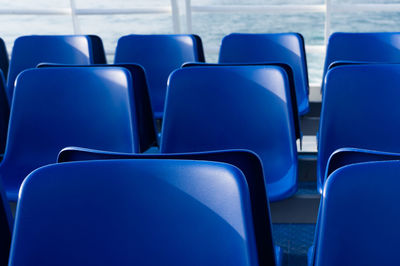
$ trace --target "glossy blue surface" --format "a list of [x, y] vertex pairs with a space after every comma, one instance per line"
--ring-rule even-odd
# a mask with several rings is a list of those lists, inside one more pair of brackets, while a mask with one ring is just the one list
[[9, 200], [16, 200], [20, 185], [24, 178], [33, 170], [41, 166], [56, 162], [59, 151], [66, 146], [76, 145], [84, 147], [125, 152], [134, 152], [137, 148], [137, 140], [133, 138], [130, 109], [133, 104], [131, 94], [131, 77], [128, 71], [122, 68], [88, 68], [54, 68], [32, 69], [24, 71], [17, 79], [10, 120], [6, 150], [3, 160], [0, 165], [0, 176], [4, 183]]
[[334, 172], [326, 181], [320, 212], [320, 217], [316, 231], [318, 235], [315, 252], [315, 265], [394, 265], [398, 260], [398, 241], [400, 234], [398, 227], [400, 220], [400, 211], [397, 203], [400, 199], [398, 188], [400, 184], [399, 174], [400, 170], [400, 161], [388, 161], [386, 162], [372, 162], [348, 165]]
[[144, 152], [157, 143], [157, 139], [155, 125], [149, 95], [145, 73], [142, 66], [135, 64], [110, 64], [102, 65], [104, 64], [88, 65], [72, 65], [50, 64], [43, 63], [38, 65], [38, 68], [51, 67], [122, 67], [128, 70], [132, 77], [132, 91], [130, 94], [134, 103], [131, 107], [132, 120], [133, 138], [138, 140], [136, 152]]
[[150, 95], [153, 111], [155, 118], [159, 119], [163, 117], [164, 107], [168, 77], [172, 71], [180, 67], [184, 62], [197, 62], [204, 58], [203, 54], [199, 52], [201, 50], [199, 42], [200, 38], [193, 35], [128, 35], [120, 38], [117, 45], [115, 57], [115, 63], [132, 63], [139, 64], [144, 67], [148, 81]]
[[9, 265], [14, 266], [25, 265], [158, 265], [258, 265], [248, 188], [242, 172], [237, 168], [227, 164], [213, 162], [172, 160], [110, 160], [105, 161], [75, 162], [46, 166], [35, 171], [28, 176], [21, 189], [21, 196], [18, 204]]
[[74, 161], [97, 160], [122, 159], [170, 159], [193, 160], [203, 160], [228, 163], [240, 169], [243, 173], [246, 179], [249, 189], [256, 240], [258, 255], [258, 260], [260, 265], [276, 265], [281, 265], [282, 253], [280, 249], [275, 247], [275, 255], [271, 230], [271, 221], [268, 200], [266, 193], [263, 171], [261, 162], [258, 156], [252, 152], [244, 150], [232, 150], [205, 152], [174, 154], [129, 154], [110, 152], [74, 147], [68, 147], [61, 151], [58, 158], [58, 162], [69, 162]]
[[400, 65], [391, 64], [383, 65], [368, 65], [352, 65], [335, 67], [328, 72], [326, 79], [326, 85], [322, 107], [319, 134], [319, 145], [317, 171], [317, 182], [319, 191], [321, 192], [325, 174], [327, 162], [332, 153], [340, 148], [358, 148], [398, 153], [400, 149], [399, 135], [400, 129], [396, 123], [400, 116], [400, 107], [398, 99], [400, 99], [400, 91], [397, 86], [400, 82]]
[[[325, 77], [329, 66], [336, 61], [350, 61], [390, 63], [400, 63], [400, 32], [378, 32], [360, 33], [336, 32], [331, 35], [328, 41], [323, 73], [323, 77]], [[325, 79], [323, 78], [323, 83], [321, 88], [323, 89]]]
[[249, 65], [258, 66], [278, 66], [284, 69], [287, 75], [289, 87], [289, 91], [291, 98], [291, 102], [292, 106], [294, 124], [296, 135], [296, 139], [302, 139], [302, 135], [300, 127], [300, 119], [297, 105], [296, 100], [296, 93], [295, 88], [294, 77], [292, 68], [288, 65], [283, 63], [272, 63], [274, 62], [266, 63], [217, 63], [219, 64], [211, 63], [206, 63], [196, 62], [194, 63], [186, 63], [182, 65], [182, 68], [188, 67], [209, 66], [251, 66]]
[[33, 35], [29, 36], [23, 36], [16, 39], [13, 47], [9, 70], [7, 81], [7, 95], [9, 102], [11, 102], [14, 91], [15, 80], [18, 74], [27, 69], [36, 67], [40, 63], [46, 62], [47, 63], [74, 64], [89, 64], [93, 63], [91, 44], [91, 40], [89, 36], [77, 35]]
[[[326, 169], [326, 173], [324, 177], [324, 184], [327, 178], [333, 173], [339, 169], [346, 166], [354, 164], [370, 162], [387, 161], [400, 160], [400, 153], [391, 153], [372, 150], [361, 149], [355, 148], [340, 148], [332, 153], [328, 161]], [[315, 246], [313, 244], [308, 251], [307, 257], [309, 266], [314, 265], [314, 261], [315, 257], [314, 250]], [[314, 243], [318, 241], [319, 234], [316, 232], [315, 236]], [[319, 216], [317, 223], [320, 223], [321, 216]]]
[[201, 67], [185, 68], [177, 70], [170, 76], [160, 150], [164, 153], [192, 152], [228, 149], [247, 149], [256, 153], [262, 160], [269, 199], [274, 201], [286, 198], [292, 195], [297, 190], [297, 156], [296, 139], [287, 78], [286, 73], [282, 68], [273, 66], [222, 66], [220, 67]]
[[301, 35], [297, 33], [278, 33], [256, 34], [245, 34], [233, 33], [224, 37], [221, 44], [219, 59], [219, 63], [249, 63], [278, 62], [287, 64], [293, 69], [295, 84], [298, 109], [300, 114], [306, 114], [309, 110], [309, 106], [308, 95], [309, 89], [307, 69], [304, 41]]

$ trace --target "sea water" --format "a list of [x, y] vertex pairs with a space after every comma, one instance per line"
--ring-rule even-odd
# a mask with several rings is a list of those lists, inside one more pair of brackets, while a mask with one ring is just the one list
[[[324, 45], [325, 13], [302, 12], [294, 13], [256, 13], [236, 12], [232, 13], [220, 12], [216, 13], [200, 12], [193, 12], [192, 17], [193, 32], [201, 36], [206, 50], [206, 61], [211, 62], [216, 62], [218, 58], [218, 49], [224, 35], [234, 32], [252, 33], [275, 32], [300, 32], [305, 38], [306, 46], [319, 45]], [[100, 36], [103, 40], [106, 51], [109, 53], [108, 58], [110, 64], [113, 60], [113, 54], [119, 37], [128, 34], [163, 34], [174, 33], [171, 14], [135, 14], [133, 15], [92, 15], [78, 16], [79, 32], [83, 34], [95, 34]], [[71, 15], [0, 15], [0, 35], [5, 41], [10, 52], [14, 41], [18, 36], [33, 34], [74, 34]], [[400, 12], [379, 12], [375, 11], [361, 12], [355, 9], [345, 13], [333, 12], [331, 16], [331, 32], [339, 31], [354, 32], [377, 31], [400, 31]], [[77, 8], [84, 8], [109, 9], [116, 8], [120, 9], [140, 7], [169, 7], [171, 2], [166, 0], [74, 0]], [[324, 0], [191, 0], [192, 5], [268, 5], [291, 4], [324, 4]], [[70, 0], [2, 0], [0, 9], [41, 9], [70, 8]], [[318, 85], [321, 81], [325, 49], [307, 49], [307, 60], [309, 71], [310, 83]], [[366, 3], [385, 4], [400, 3], [400, 0], [331, 0], [331, 4], [357, 4]], [[178, 0], [182, 33], [186, 31], [184, 0]]]

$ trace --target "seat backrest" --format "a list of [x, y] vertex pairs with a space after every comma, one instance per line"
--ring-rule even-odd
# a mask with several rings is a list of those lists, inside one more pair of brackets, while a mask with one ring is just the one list
[[182, 65], [182, 68], [188, 67], [207, 66], [244, 66], [248, 65], [269, 66], [278, 66], [282, 68], [286, 71], [287, 76], [289, 85], [291, 99], [290, 99], [292, 107], [293, 112], [294, 124], [296, 135], [296, 139], [302, 139], [302, 135], [300, 127], [300, 119], [297, 106], [296, 99], [296, 93], [295, 89], [294, 78], [292, 69], [289, 65], [282, 63], [272, 63], [274, 62], [266, 63], [217, 63], [219, 64], [213, 63], [207, 63], [194, 62], [190, 63], [186, 63]]
[[5, 155], [0, 167], [0, 175], [4, 182], [9, 199], [16, 200], [20, 184], [26, 175], [38, 167], [55, 162], [59, 151], [64, 147], [74, 145], [99, 149], [124, 152], [134, 152], [137, 146], [137, 139], [133, 138], [130, 107], [134, 104], [131, 97], [132, 86], [131, 76], [127, 70], [118, 67], [112, 68], [91, 68], [83, 67], [81, 68], [54, 68], [32, 69], [23, 72], [17, 79], [11, 114]]
[[201, 161], [165, 160], [109, 160], [102, 161], [78, 162], [52, 165], [41, 168], [29, 175], [23, 185], [20, 199], [18, 204], [9, 265], [88, 265], [177, 265], [258, 265], [257, 261], [248, 188], [242, 172], [233, 166], [221, 163]]
[[89, 36], [79, 35], [33, 35], [29, 36], [23, 36], [16, 39], [13, 47], [8, 76], [7, 81], [7, 96], [10, 103], [14, 92], [15, 80], [18, 74], [27, 69], [36, 67], [40, 63], [44, 62], [66, 64], [93, 64], [91, 40]]
[[292, 68], [294, 75], [297, 103], [300, 115], [308, 112], [309, 108], [308, 94], [309, 90], [307, 68], [305, 53], [304, 42], [302, 36], [298, 33], [276, 33], [254, 34], [245, 34], [233, 33], [224, 37], [221, 44], [219, 59], [219, 63], [249, 63], [278, 62], [287, 64]]
[[398, 260], [397, 245], [400, 234], [398, 227], [400, 220], [400, 211], [397, 203], [400, 199], [398, 189], [400, 182], [399, 176], [400, 168], [400, 161], [387, 161], [385, 162], [372, 162], [348, 165], [336, 171], [328, 178], [324, 188], [324, 194], [319, 214], [320, 218], [316, 228], [317, 238], [315, 254], [315, 265], [393, 265]]
[[[324, 67], [323, 78], [326, 74], [330, 65], [336, 61], [350, 61], [390, 63], [400, 63], [400, 32], [374, 32], [364, 33], [335, 32], [330, 37], [327, 44], [327, 49]], [[324, 77], [323, 79], [323, 86], [324, 86]]]
[[132, 93], [134, 104], [131, 111], [132, 115], [132, 121], [134, 137], [138, 139], [138, 145], [137, 152], [144, 152], [152, 146], [157, 145], [157, 139], [155, 125], [149, 96], [147, 83], [144, 69], [140, 65], [134, 64], [113, 64], [79, 65], [74, 65], [52, 64], [43, 63], [38, 65], [38, 68], [55, 67], [122, 67], [128, 70], [132, 77], [132, 83], [133, 91]]
[[223, 66], [217, 67], [201, 67], [185, 68], [177, 70], [170, 76], [160, 149], [162, 153], [192, 152], [229, 149], [248, 149], [259, 155], [262, 161], [270, 200], [278, 200], [292, 195], [297, 190], [297, 152], [295, 140], [295, 132], [286, 72], [282, 68], [275, 66]]
[[317, 184], [321, 192], [326, 169], [327, 162], [332, 153], [340, 148], [357, 148], [397, 153], [400, 152], [400, 144], [399, 140], [400, 128], [396, 123], [400, 115], [400, 107], [397, 100], [400, 95], [397, 85], [400, 81], [400, 65], [390, 64], [352, 65], [335, 67], [328, 72], [326, 79], [326, 83], [321, 113], [320, 129], [319, 130], [318, 173]]
[[58, 162], [84, 161], [91, 160], [128, 159], [170, 159], [193, 160], [203, 160], [228, 163], [240, 169], [243, 173], [246, 179], [249, 189], [254, 226], [258, 255], [258, 260], [260, 265], [275, 265], [275, 258], [272, 234], [271, 230], [272, 226], [268, 201], [268, 196], [267, 198], [262, 165], [258, 156], [252, 152], [244, 150], [232, 150], [205, 152], [174, 154], [126, 154], [120, 153], [99, 151], [74, 147], [68, 147], [61, 151], [58, 158]]
[[[362, 163], [384, 161], [400, 160], [400, 153], [391, 153], [372, 150], [361, 149], [357, 148], [339, 148], [338, 150], [334, 151], [331, 155], [328, 160], [324, 177], [323, 184], [325, 184], [326, 180], [330, 177], [332, 173], [343, 167], [350, 165]], [[310, 248], [308, 256], [309, 265], [314, 265], [315, 255], [314, 250]], [[314, 243], [318, 242], [318, 236], [317, 231], [315, 235]], [[318, 216], [318, 220], [317, 223], [320, 223], [321, 216]]]
[[139, 64], [144, 67], [148, 81], [149, 89], [153, 112], [156, 118], [162, 118], [164, 110], [164, 106], [168, 77], [170, 73], [181, 66], [184, 62], [197, 62], [204, 58], [204, 54], [199, 52], [202, 46], [199, 42], [200, 37], [192, 35], [128, 35], [120, 38], [117, 45], [115, 57], [115, 63], [132, 63]]

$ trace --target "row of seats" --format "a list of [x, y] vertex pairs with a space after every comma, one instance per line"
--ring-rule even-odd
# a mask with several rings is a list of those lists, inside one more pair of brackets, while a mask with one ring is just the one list
[[[144, 67], [146, 72], [150, 98], [154, 117], [160, 120], [163, 116], [167, 80], [170, 73], [186, 62], [206, 62], [200, 37], [196, 35], [128, 35], [120, 38], [116, 49], [115, 63], [137, 63]], [[219, 63], [255, 63], [284, 64], [291, 69], [298, 112], [302, 115], [306, 114], [309, 109], [308, 95], [309, 89], [306, 56], [303, 36], [297, 33], [281, 33], [277, 34], [229, 34], [222, 41], [220, 51]], [[102, 42], [98, 36], [88, 35], [86, 36], [24, 36], [17, 39], [14, 44], [10, 66], [10, 71], [8, 71], [8, 57], [4, 42], [0, 40], [0, 68], [7, 78], [6, 95], [9, 103], [11, 103], [15, 79], [18, 74], [25, 69], [34, 67], [40, 63], [77, 64], [106, 64], [106, 59]], [[383, 33], [333, 33], [329, 39], [324, 69], [324, 78], [329, 67], [333, 64], [343, 64], [350, 61], [369, 62], [399, 62], [399, 33], [387, 32]], [[1, 111], [1, 120], [0, 130], [3, 137], [7, 124], [2, 117], [8, 117], [8, 110], [5, 106]], [[4, 150], [4, 140], [2, 142], [0, 150]]]
[[[151, 265], [169, 262], [181, 265], [228, 264], [239, 265], [274, 265], [275, 256], [271, 244], [268, 208], [262, 187], [262, 169], [259, 159], [252, 153], [244, 151], [229, 151], [167, 155], [138, 155], [102, 152], [76, 148], [66, 148], [60, 154], [57, 162], [66, 164], [45, 166], [31, 173], [24, 182], [17, 214], [10, 265], [51, 265], [62, 259], [64, 264], [75, 264], [79, 261], [95, 261], [97, 266], [117, 259], [120, 264], [144, 261]], [[326, 185], [316, 232], [316, 247], [310, 250], [310, 260], [316, 259], [315, 265], [336, 265], [340, 264], [363, 265], [392, 265], [396, 258], [397, 227], [400, 215], [386, 208], [397, 198], [398, 173], [400, 169], [399, 154], [353, 149], [342, 149], [334, 154], [331, 174]], [[388, 253], [383, 257], [374, 244], [379, 241], [386, 243], [385, 249]], [[115, 215], [115, 201], [125, 202], [119, 210], [119, 215]], [[170, 248], [159, 240], [165, 237], [174, 248]], [[153, 250], [165, 251], [154, 257]], [[99, 256], [98, 250], [108, 250]], [[205, 229], [207, 225], [216, 230]], [[54, 200], [48, 204], [48, 197]], [[142, 239], [138, 243], [132, 239]], [[132, 231], [132, 227], [141, 229]], [[126, 250], [126, 245], [133, 249]], [[77, 215], [80, 221], [76, 222]]]
[[[20, 185], [27, 174], [38, 167], [52, 162], [60, 150], [67, 146], [80, 146], [95, 149], [133, 153], [144, 152], [155, 140], [154, 124], [148, 121], [151, 114], [144, 73], [142, 67], [135, 65], [105, 66], [61, 66], [41, 64], [39, 68], [26, 70], [18, 76], [12, 105], [6, 150], [0, 168], [0, 175], [4, 183], [9, 200], [16, 201]], [[296, 137], [288, 79], [285, 70], [277, 66], [220, 66], [186, 67], [173, 72], [169, 81], [167, 102], [160, 147], [160, 153], [173, 153], [230, 149], [246, 149], [254, 151], [262, 160], [270, 200], [274, 201], [286, 198], [294, 194], [297, 189], [297, 160]]]
[[[58, 163], [40, 168], [29, 175], [23, 185], [17, 213], [9, 265], [52, 265], [56, 264], [67, 265], [89, 261], [99, 265], [138, 263], [152, 265], [170, 263], [176, 265], [226, 265], [275, 265], [276, 258], [271, 239], [268, 205], [262, 187], [262, 169], [260, 161], [253, 153], [245, 151], [228, 151], [167, 155], [137, 155], [94, 151], [77, 148], [66, 148], [58, 156]], [[398, 198], [397, 190], [400, 154], [354, 149], [340, 149], [332, 158], [331, 173], [326, 184], [316, 230], [316, 246], [310, 249], [310, 265], [392, 265], [396, 260], [397, 227], [400, 217], [390, 204]], [[385, 256], [377, 252], [376, 242], [385, 244]], [[122, 202], [116, 213], [115, 201]], [[168, 240], [168, 246], [162, 240]]]
[[[261, 162], [253, 153], [246, 151], [228, 151], [163, 155], [137, 155], [95, 151], [81, 148], [66, 148], [58, 155], [58, 164], [42, 167], [29, 175], [24, 183], [18, 208], [10, 260], [10, 265], [52, 265], [62, 259], [62, 266], [80, 261], [95, 261], [97, 266], [117, 260], [119, 264], [142, 263], [153, 265], [169, 262], [175, 265], [231, 264], [236, 265], [273, 265], [278, 259], [279, 249], [273, 247], [271, 238], [268, 205], [260, 182], [263, 183]], [[336, 265], [340, 264], [359, 265], [392, 265], [397, 258], [396, 252], [397, 230], [400, 217], [390, 204], [398, 198], [397, 190], [400, 154], [388, 153], [356, 149], [340, 149], [332, 158], [331, 173], [325, 186], [316, 230], [315, 245], [309, 252], [310, 265]], [[377, 252], [375, 242], [383, 242], [388, 253], [384, 256]], [[115, 201], [124, 202], [119, 209], [119, 215], [115, 215]], [[170, 245], [166, 246], [160, 239], [167, 239]], [[105, 250], [99, 257], [98, 251]], [[55, 200], [48, 204], [48, 198]], [[154, 256], [154, 250], [160, 251]]]
[[[155, 118], [162, 118], [167, 80], [170, 73], [186, 62], [205, 62], [204, 54], [201, 39], [196, 35], [128, 35], [120, 38], [117, 45], [114, 63], [130, 63], [134, 62], [141, 65], [146, 69], [150, 90], [150, 95]], [[224, 38], [222, 42], [219, 63], [244, 63], [255, 62], [284, 63], [289, 65], [293, 70], [300, 114], [308, 112], [308, 81], [304, 47], [304, 41], [301, 35], [296, 33], [250, 35], [240, 34], [232, 34]], [[90, 35], [88, 36], [28, 36], [20, 37], [15, 41], [8, 75], [7, 94], [9, 101], [12, 96], [15, 78], [22, 70], [33, 67], [42, 62], [72, 64], [106, 64], [103, 46], [100, 37]], [[254, 54], [246, 52], [240, 55], [242, 45], [251, 46], [256, 42], [259, 46]]]

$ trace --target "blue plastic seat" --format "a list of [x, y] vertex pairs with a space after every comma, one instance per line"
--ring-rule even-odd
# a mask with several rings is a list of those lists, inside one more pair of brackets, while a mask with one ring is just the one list
[[[371, 150], [352, 148], [341, 148], [332, 153], [327, 163], [326, 172], [324, 179], [324, 184], [329, 177], [329, 176], [340, 168], [345, 167], [349, 165], [362, 163], [383, 161], [387, 161], [400, 160], [400, 154], [396, 153], [391, 153]], [[314, 265], [314, 258], [315, 244], [309, 248], [307, 256], [308, 258], [308, 265], [310, 266]], [[321, 217], [319, 215], [317, 223], [321, 223], [320, 222]], [[315, 238], [314, 243], [317, 241], [318, 235], [317, 233]]]
[[398, 102], [400, 92], [397, 88], [397, 84], [400, 84], [400, 65], [390, 64], [380, 64], [369, 65], [365, 64], [334, 67], [327, 73], [326, 84], [322, 108], [319, 135], [318, 167], [317, 171], [318, 175], [317, 182], [319, 191], [322, 192], [322, 187], [326, 171], [326, 165], [331, 154], [340, 148], [357, 148], [396, 153], [400, 152], [400, 144], [399, 140], [400, 128], [396, 123], [400, 116], [400, 106]]
[[110, 64], [104, 65], [100, 64], [92, 65], [71, 65], [51, 64], [43, 63], [38, 65], [38, 68], [51, 67], [122, 67], [128, 70], [132, 77], [132, 86], [133, 90], [131, 94], [134, 102], [131, 112], [132, 114], [132, 123], [134, 138], [138, 138], [138, 146], [136, 150], [138, 152], [144, 152], [153, 146], [157, 146], [157, 138], [155, 126], [155, 122], [153, 119], [153, 115], [149, 96], [146, 78], [144, 70], [140, 65], [134, 64]]
[[7, 200], [2, 182], [0, 179], [0, 265], [7, 265], [9, 257], [9, 253], [10, 249], [11, 239], [13, 224], [13, 219], [10, 207]]
[[68, 147], [61, 151], [58, 158], [58, 162], [63, 162], [95, 160], [122, 159], [170, 159], [193, 160], [202, 160], [220, 162], [230, 164], [240, 169], [243, 173], [246, 179], [249, 189], [257, 248], [258, 252], [258, 260], [260, 265], [281, 265], [282, 253], [277, 247], [276, 255], [274, 254], [273, 241], [271, 231], [271, 222], [269, 206], [266, 191], [262, 166], [259, 157], [252, 152], [244, 150], [232, 150], [205, 152], [174, 154], [127, 154], [94, 150], [75, 147]]
[[309, 110], [309, 104], [308, 97], [309, 91], [308, 76], [304, 40], [300, 33], [276, 33], [254, 34], [245, 34], [233, 33], [224, 37], [221, 44], [219, 59], [219, 63], [255, 63], [276, 62], [288, 64], [292, 68], [294, 75], [296, 93], [298, 109], [300, 115], [306, 114]]
[[49, 63], [72, 64], [90, 64], [94, 63], [93, 58], [93, 53], [91, 41], [91, 37], [82, 35], [32, 35], [30, 36], [23, 36], [16, 39], [13, 47], [9, 70], [7, 81], [7, 96], [10, 103], [11, 103], [14, 90], [15, 80], [18, 74], [27, 69], [36, 67], [40, 63], [45, 62]]
[[204, 59], [201, 41], [199, 37], [195, 35], [128, 35], [120, 38], [117, 45], [115, 57], [115, 63], [132, 63], [139, 64], [144, 67], [148, 81], [150, 96], [154, 115], [156, 119], [162, 119], [164, 111], [164, 106], [168, 77], [172, 71], [180, 67], [184, 62], [199, 62]]
[[294, 194], [297, 188], [297, 155], [296, 140], [287, 75], [282, 68], [275, 66], [223, 66], [219, 67], [199, 67], [185, 68], [177, 70], [170, 76], [160, 149], [161, 153], [176, 153], [231, 149], [247, 149], [256, 153], [262, 160], [269, 199], [274, 201], [286, 198]]
[[41, 166], [55, 162], [59, 151], [64, 147], [74, 145], [90, 148], [124, 152], [134, 152], [138, 147], [138, 140], [133, 135], [130, 110], [134, 103], [130, 94], [132, 90], [132, 85], [131, 77], [128, 71], [122, 68], [90, 68], [85, 67], [81, 68], [47, 68], [26, 70], [18, 76], [10, 117], [10, 121], [6, 149], [3, 160], [0, 165], [0, 176], [4, 183], [8, 199], [15, 201], [22, 181], [31, 171]]
[[300, 127], [300, 119], [297, 106], [296, 99], [296, 94], [294, 81], [294, 77], [292, 69], [289, 65], [282, 63], [272, 63], [274, 62], [266, 63], [217, 63], [219, 64], [211, 63], [203, 63], [197, 62], [199, 63], [193, 62], [195, 63], [186, 63], [182, 65], [182, 68], [188, 67], [207, 66], [264, 66], [278, 66], [284, 69], [286, 72], [288, 80], [292, 107], [296, 137], [296, 141], [298, 138], [300, 141], [300, 146], [302, 143], [302, 133]]
[[[330, 65], [336, 61], [355, 61], [362, 62], [385, 63], [400, 63], [400, 32], [381, 32], [357, 33], [335, 32], [330, 37], [327, 44], [327, 49], [323, 73], [324, 78]], [[325, 79], [323, 78], [322, 90], [324, 90], [324, 83]]]
[[397, 203], [400, 199], [398, 189], [400, 182], [399, 176], [400, 170], [400, 161], [388, 161], [384, 162], [373, 162], [354, 164], [343, 167], [333, 173], [328, 179], [324, 188], [324, 196], [321, 204], [318, 223], [316, 229], [315, 265], [396, 265], [398, 260], [397, 245], [400, 236], [399, 226], [400, 220], [400, 211]]
[[35, 171], [28, 176], [23, 184], [18, 205], [10, 256], [9, 266], [30, 265], [178, 265], [258, 265], [257, 255], [248, 188], [242, 171], [230, 165], [216, 162], [172, 160], [107, 160], [49, 165]]

